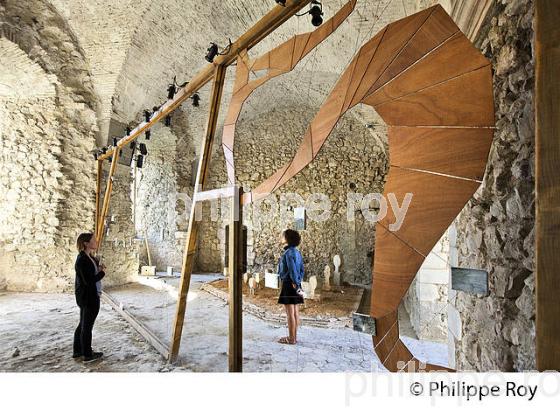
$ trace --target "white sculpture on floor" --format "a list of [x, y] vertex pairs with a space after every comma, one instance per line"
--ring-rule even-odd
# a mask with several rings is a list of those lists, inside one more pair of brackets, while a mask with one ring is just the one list
[[330, 280], [331, 270], [330, 265], [326, 265], [324, 271], [324, 280], [323, 289], [327, 291], [331, 290], [330, 285]]
[[254, 296], [255, 294], [255, 280], [252, 276], [248, 281], [249, 288], [249, 292], [251, 296]]
[[339, 268], [341, 264], [341, 259], [339, 255], [335, 255], [333, 259], [333, 263], [335, 268], [334, 276], [333, 277], [333, 281], [335, 286], [340, 286], [340, 273]]
[[317, 287], [317, 279], [315, 275], [314, 275], [309, 278], [309, 297], [310, 299], [314, 299], [315, 297], [315, 291]]
[[260, 284], [261, 280], [260, 278], [260, 274], [261, 273], [257, 272], [254, 274], [254, 278], [256, 286], [255, 287], [259, 289], [260, 289]]

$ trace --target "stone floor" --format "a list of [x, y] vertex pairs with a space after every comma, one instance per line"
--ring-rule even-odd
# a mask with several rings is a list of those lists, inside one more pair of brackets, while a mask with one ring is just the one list
[[[103, 304], [94, 332], [94, 347], [105, 352], [105, 359], [96, 364], [84, 365], [69, 358], [71, 353], [72, 333], [77, 321], [78, 312], [72, 295], [5, 293], [0, 296], [0, 371], [64, 371], [68, 372], [93, 371], [138, 372], [177, 371], [217, 372], [227, 371], [227, 347], [228, 313], [226, 303], [200, 289], [201, 284], [214, 277], [206, 275], [193, 275], [187, 308], [179, 365], [171, 366], [115, 312]], [[243, 315], [244, 347], [244, 372], [307, 372], [384, 371], [372, 348], [371, 337], [348, 329], [329, 329], [301, 326], [298, 335], [299, 343], [295, 345], [280, 345], [275, 341], [286, 334], [285, 327], [267, 323], [248, 314]], [[172, 282], [170, 286], [152, 287], [140, 284], [133, 284], [109, 290], [111, 295], [166, 342], [170, 339], [170, 334], [175, 311], [176, 296]], [[412, 336], [402, 338], [418, 358], [443, 365], [447, 362], [447, 347], [443, 344], [415, 340]]]
[[5, 293], [0, 295], [0, 371], [21, 372], [83, 372], [87, 371], [106, 372], [152, 372], [161, 370], [165, 364], [159, 354], [146, 342], [115, 312], [103, 304], [94, 330], [94, 348], [105, 352], [105, 360], [87, 365], [74, 361], [71, 357], [73, 333], [79, 319], [78, 309], [73, 295], [65, 294]]

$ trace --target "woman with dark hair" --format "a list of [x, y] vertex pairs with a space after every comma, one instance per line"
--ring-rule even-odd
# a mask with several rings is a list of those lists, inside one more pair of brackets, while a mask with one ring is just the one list
[[288, 344], [297, 344], [297, 329], [299, 321], [299, 312], [297, 304], [303, 304], [303, 292], [300, 287], [304, 276], [303, 257], [297, 248], [301, 241], [300, 234], [294, 230], [288, 229], [282, 232], [281, 239], [281, 244], [285, 247], [278, 265], [278, 274], [282, 282], [281, 291], [279, 298], [278, 303], [285, 305], [289, 335], [278, 340], [279, 343]]
[[80, 309], [80, 321], [74, 333], [73, 358], [77, 359], [83, 357], [83, 361], [87, 363], [100, 359], [104, 353], [93, 351], [91, 346], [92, 336], [92, 330], [100, 308], [100, 297], [97, 284], [105, 276], [104, 265], [100, 264], [93, 254], [97, 249], [97, 241], [93, 233], [81, 233], [77, 240], [77, 247], [79, 252], [75, 264], [76, 277], [75, 278], [75, 290], [76, 302]]

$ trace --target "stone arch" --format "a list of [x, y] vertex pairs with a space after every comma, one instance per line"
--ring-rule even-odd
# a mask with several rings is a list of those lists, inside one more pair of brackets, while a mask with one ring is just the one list
[[42, 0], [33, 0], [25, 3], [12, 0], [6, 0], [0, 3], [0, 42], [9, 52], [9, 59], [2, 62], [16, 68], [10, 79], [18, 88], [17, 92], [3, 93], [0, 97], [0, 110], [4, 121], [1, 131], [3, 157], [11, 159], [5, 165], [9, 171], [0, 183], [0, 189], [9, 202], [7, 209], [13, 208], [11, 213], [3, 218], [0, 239], [1, 279], [9, 289], [20, 290], [58, 291], [71, 288], [73, 280], [74, 239], [79, 232], [90, 230], [93, 225], [95, 176], [90, 154], [95, 147], [95, 139], [98, 129], [96, 112], [98, 100], [93, 88], [87, 64], [77, 39], [64, 20], [49, 3]]

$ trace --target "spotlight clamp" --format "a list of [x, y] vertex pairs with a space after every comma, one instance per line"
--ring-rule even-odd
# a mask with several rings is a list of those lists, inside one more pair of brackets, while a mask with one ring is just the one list
[[228, 46], [221, 52], [219, 51], [219, 47], [216, 43], [212, 42], [211, 41], [210, 46], [207, 50], [207, 53], [205, 57], [206, 61], [212, 64], [217, 55], [226, 55], [230, 52], [233, 45], [233, 44], [230, 38], [228, 38], [228, 42], [229, 42]]
[[318, 0], [312, 0], [310, 4], [310, 9], [306, 12], [300, 14], [296, 14], [297, 17], [301, 17], [310, 14], [312, 17], [311, 22], [313, 26], [318, 27], [323, 24], [323, 7], [322, 3]]

